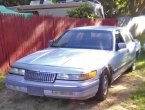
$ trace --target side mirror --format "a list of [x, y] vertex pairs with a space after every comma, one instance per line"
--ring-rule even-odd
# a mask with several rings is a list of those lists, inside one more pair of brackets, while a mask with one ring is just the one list
[[118, 50], [121, 49], [126, 48], [126, 44], [124, 43], [118, 43]]
[[49, 40], [48, 42], [48, 46], [52, 46], [53, 42], [53, 40]]

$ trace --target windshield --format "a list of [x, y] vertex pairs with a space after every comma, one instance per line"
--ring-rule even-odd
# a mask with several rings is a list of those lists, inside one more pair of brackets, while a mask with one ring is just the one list
[[106, 31], [94, 30], [70, 30], [65, 33], [59, 38], [55, 41], [53, 42], [52, 47], [69, 48], [76, 48], [91, 49], [108, 50], [112, 50], [112, 43], [113, 45], [112, 35], [110, 31]]

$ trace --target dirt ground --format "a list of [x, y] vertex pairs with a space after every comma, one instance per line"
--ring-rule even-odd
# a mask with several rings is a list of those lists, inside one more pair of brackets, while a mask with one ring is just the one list
[[26, 94], [21, 93], [12, 91], [6, 89], [0, 92], [0, 110], [132, 110], [137, 107], [132, 104], [134, 103], [130, 103], [131, 92], [136, 89], [139, 84], [140, 83], [141, 83], [142, 77], [132, 75], [135, 73], [128, 73], [130, 74], [125, 74], [115, 81], [109, 89], [109, 94], [106, 100], [105, 101], [99, 102], [94, 99], [90, 99], [86, 101], [67, 100], [65, 99], [57, 99], [45, 97], [39, 97], [29, 96]]

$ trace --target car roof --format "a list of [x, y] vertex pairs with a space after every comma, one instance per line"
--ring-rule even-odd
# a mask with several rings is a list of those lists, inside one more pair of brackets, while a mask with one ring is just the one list
[[86, 26], [82, 27], [78, 27], [70, 29], [71, 30], [103, 30], [108, 31], [119, 30], [123, 29], [121, 27], [113, 26]]

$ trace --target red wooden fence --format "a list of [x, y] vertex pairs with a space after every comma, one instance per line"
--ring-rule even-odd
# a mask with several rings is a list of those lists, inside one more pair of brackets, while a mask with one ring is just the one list
[[98, 19], [94, 20], [82, 19], [78, 19], [62, 17], [38, 16], [34, 16], [29, 19], [25, 20], [22, 16], [2, 15], [0, 15], [0, 73], [7, 71], [12, 63], [18, 59], [24, 56], [37, 50], [39, 50], [47, 47], [48, 43], [48, 40], [56, 38], [66, 30], [73, 27], [83, 26], [90, 25], [115, 25], [117, 24], [117, 20], [115, 19]]

